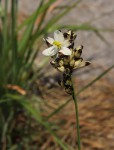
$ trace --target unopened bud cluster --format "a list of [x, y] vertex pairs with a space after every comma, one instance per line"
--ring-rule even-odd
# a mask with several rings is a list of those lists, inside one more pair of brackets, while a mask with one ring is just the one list
[[88, 61], [84, 61], [82, 57], [81, 59], [82, 49], [83, 51], [83, 46], [79, 46], [76, 48], [74, 48], [74, 41], [76, 37], [76, 35], [70, 30], [64, 33], [63, 34], [63, 35], [65, 39], [70, 41], [71, 45], [68, 47], [71, 51], [71, 55], [64, 55], [61, 53], [59, 51], [56, 57], [57, 58], [53, 57], [52, 56], [53, 60], [50, 62], [52, 66], [64, 74], [63, 75], [61, 82], [60, 80], [59, 83], [63, 88], [64, 86], [65, 90], [68, 94], [72, 94], [73, 87], [72, 86], [71, 76], [74, 70], [85, 66], [87, 66], [91, 63]]

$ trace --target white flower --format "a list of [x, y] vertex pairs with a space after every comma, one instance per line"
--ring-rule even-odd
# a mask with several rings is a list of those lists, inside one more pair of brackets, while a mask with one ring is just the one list
[[59, 52], [60, 52], [65, 55], [71, 55], [71, 51], [68, 47], [71, 45], [70, 41], [65, 39], [62, 32], [61, 32], [57, 30], [54, 32], [54, 39], [49, 37], [45, 40], [48, 42], [51, 46], [52, 44], [52, 46], [44, 50], [42, 53], [43, 54], [46, 56], [53, 56], [57, 54]]

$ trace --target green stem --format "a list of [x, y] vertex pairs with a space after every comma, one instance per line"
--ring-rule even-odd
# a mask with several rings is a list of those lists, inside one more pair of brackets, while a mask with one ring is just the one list
[[74, 88], [72, 76], [71, 77], [71, 78], [73, 90], [72, 96], [75, 106], [76, 120], [76, 127], [77, 131], [78, 145], [78, 150], [81, 150], [81, 144], [80, 137], [80, 133], [79, 120], [78, 108], [77, 99], [75, 92], [75, 89]]

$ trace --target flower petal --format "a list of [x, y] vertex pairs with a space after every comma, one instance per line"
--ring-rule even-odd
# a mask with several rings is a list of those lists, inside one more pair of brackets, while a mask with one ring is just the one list
[[64, 40], [64, 38], [63, 33], [58, 30], [57, 29], [54, 33], [54, 37], [55, 41], [63, 42]]
[[59, 52], [63, 53], [65, 55], [71, 55], [71, 50], [70, 49], [66, 47], [62, 47], [60, 51]]
[[54, 46], [52, 46], [48, 48], [43, 51], [42, 54], [46, 56], [53, 56], [57, 53], [58, 49]]
[[50, 43], [52, 45], [54, 41], [54, 39], [49, 37], [47, 37], [46, 41]]
[[63, 46], [68, 47], [71, 45], [70, 41], [68, 40], [64, 40], [63, 45]]

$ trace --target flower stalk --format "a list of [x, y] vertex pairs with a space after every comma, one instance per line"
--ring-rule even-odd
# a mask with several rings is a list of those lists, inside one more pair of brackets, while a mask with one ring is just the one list
[[45, 41], [46, 41], [48, 47], [47, 49], [43, 51], [43, 54], [47, 56], [51, 56], [52, 60], [51, 62], [50, 62], [53, 67], [59, 71], [62, 72], [62, 78], [59, 82], [58, 80], [59, 85], [63, 87], [68, 94], [72, 96], [75, 105], [76, 121], [77, 136], [78, 142], [78, 150], [81, 150], [80, 134], [79, 121], [78, 109], [77, 98], [75, 93], [74, 84], [72, 77], [73, 71], [86, 66], [90, 65], [90, 62], [88, 61], [84, 61], [82, 57], [81, 56], [83, 48], [83, 46], [79, 46], [75, 48], [74, 47], [74, 41], [76, 37], [76, 34], [70, 30], [64, 33], [63, 33], [60, 31], [55, 31], [54, 34], [54, 39], [48, 37]]
[[74, 86], [73, 82], [74, 84], [73, 79], [73, 77], [71, 76], [72, 85], [73, 89], [72, 96], [74, 103], [75, 107], [76, 119], [76, 124], [77, 134], [78, 146], [78, 150], [81, 150], [81, 144], [80, 131], [79, 117], [78, 108], [77, 97], [75, 91]]

